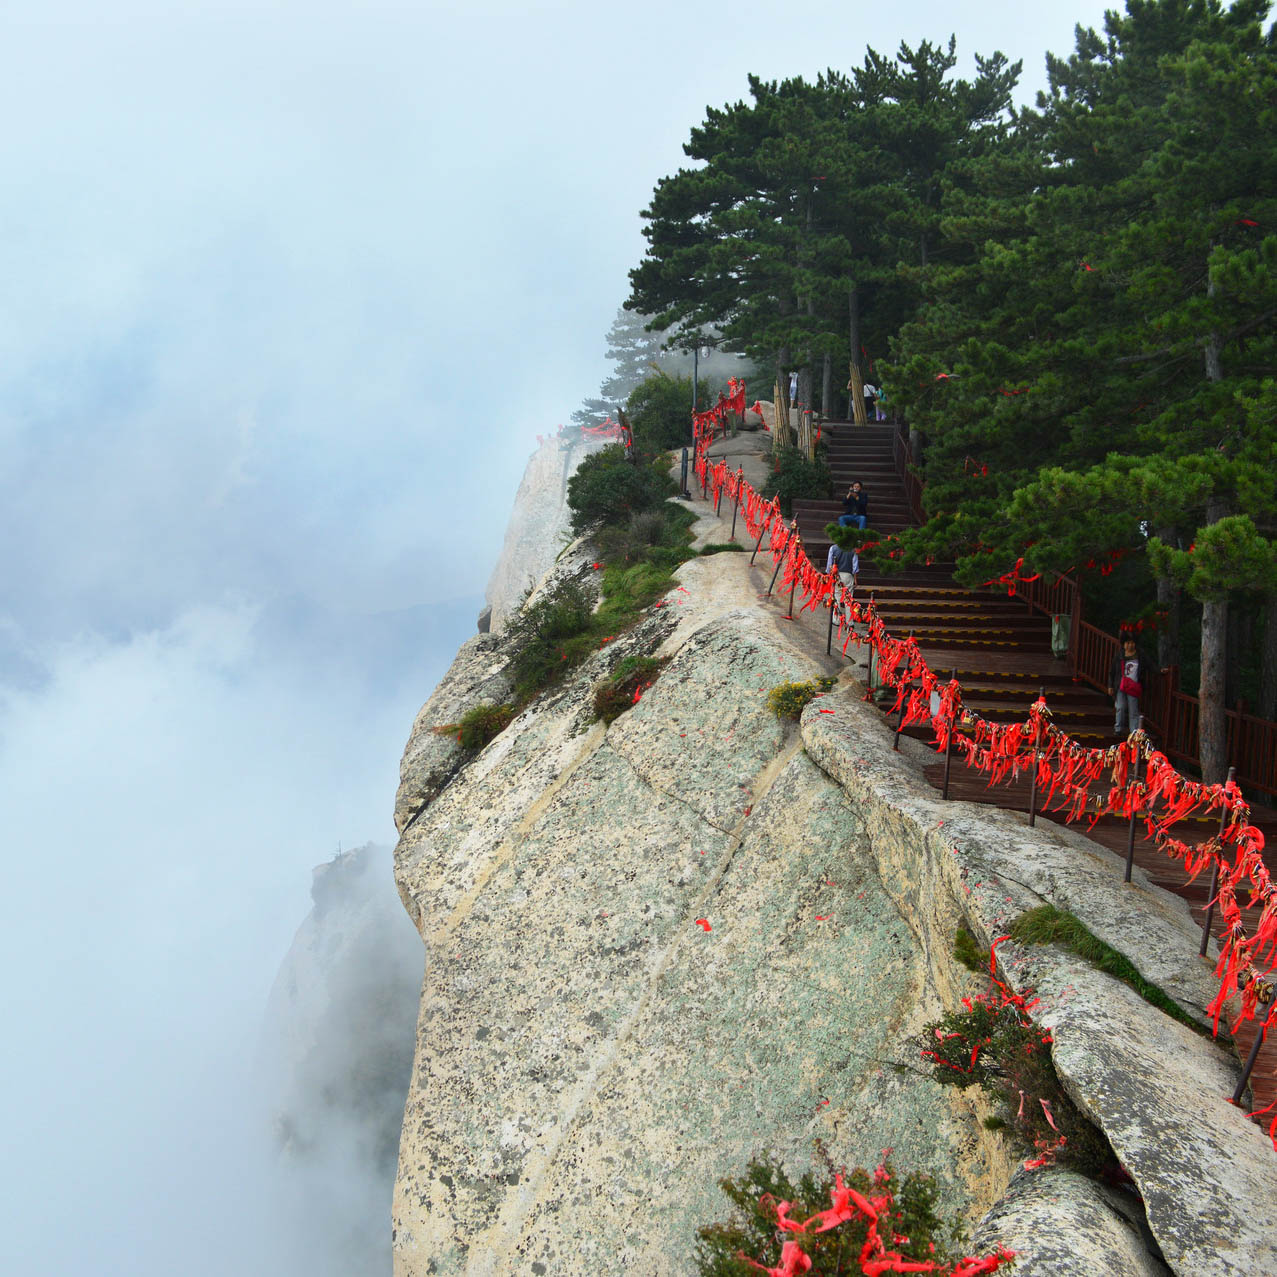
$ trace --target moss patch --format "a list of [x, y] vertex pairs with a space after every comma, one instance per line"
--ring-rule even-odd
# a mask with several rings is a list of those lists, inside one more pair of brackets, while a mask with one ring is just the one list
[[778, 718], [798, 719], [807, 705], [818, 696], [830, 690], [837, 681], [832, 678], [820, 678], [822, 679], [782, 683], [772, 688], [768, 694], [768, 706]]
[[1146, 980], [1128, 958], [1091, 933], [1074, 915], [1048, 904], [1022, 914], [1007, 928], [1013, 939], [1022, 944], [1057, 944], [1125, 983], [1148, 1002], [1176, 1020], [1204, 1036], [1210, 1036], [1210, 1030], [1200, 1023], [1160, 988]]
[[972, 971], [983, 973], [988, 969], [988, 956], [977, 944], [972, 934], [963, 927], [959, 926], [956, 931], [953, 949], [953, 956], [962, 965]]

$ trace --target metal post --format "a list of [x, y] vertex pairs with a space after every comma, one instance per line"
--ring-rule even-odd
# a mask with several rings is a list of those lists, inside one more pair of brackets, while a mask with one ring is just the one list
[[[956, 714], [954, 719], [950, 726], [945, 753], [945, 764], [942, 791], [942, 800], [948, 800], [949, 790], [953, 742], [953, 737], [958, 725], [959, 718]], [[956, 666], [951, 673], [951, 679], [956, 679]]]
[[[907, 712], [908, 700], [907, 689], [903, 684], [901, 688], [901, 697], [900, 714], [895, 733], [893, 744], [893, 750], [898, 752], [899, 748], [899, 741], [903, 726], [903, 722]], [[914, 637], [911, 629], [909, 636], [910, 640]]]
[[789, 599], [788, 619], [793, 619], [793, 607], [798, 573], [795, 571], [792, 576], [791, 581], [791, 591]]
[[[1031, 784], [1029, 814], [1029, 826], [1034, 828], [1036, 816], [1036, 793], [1037, 789], [1040, 722], [1035, 722], [1033, 744], [1033, 764], [1031, 776]], [[1045, 692], [1044, 684], [1039, 687], [1039, 699], [1044, 698]]]
[[1257, 1060], [1258, 1055], [1266, 1036], [1266, 1018], [1264, 1024], [1256, 1023], [1256, 1036], [1251, 1048], [1240, 1079], [1232, 1097], [1233, 1105], [1239, 1105], [1244, 1091]]
[[761, 545], [761, 541], [770, 526], [770, 522], [767, 522], [761, 527], [750, 561], [751, 568], [754, 563], [756, 556]]
[[689, 466], [689, 455], [688, 450], [685, 446], [682, 450], [681, 465], [680, 488], [680, 495], [685, 498], [690, 499], [691, 496], [687, 481]]
[[719, 515], [724, 484], [719, 483], [715, 503], [715, 513], [716, 517]]
[[[1130, 884], [1133, 869], [1135, 834], [1137, 815], [1134, 801], [1132, 801], [1132, 807], [1128, 832], [1128, 844], [1124, 878], [1124, 882]], [[1139, 774], [1140, 752], [1138, 743], [1135, 747], [1135, 757], [1133, 774], [1130, 783], [1133, 788], [1139, 786]], [[1140, 715], [1136, 723], [1137, 734], [1142, 732], [1144, 716]]]
[[706, 439], [704, 452], [705, 466], [703, 473], [702, 499], [707, 499], [707, 495], [710, 469], [710, 464], [709, 449], [711, 440]]
[[729, 540], [734, 541], [737, 518], [737, 513], [739, 508], [741, 484], [743, 476], [743, 464], [738, 467], [735, 501], [734, 504], [732, 525]]
[[826, 655], [832, 655], [832, 639], [834, 628], [834, 616], [840, 604], [838, 593], [840, 581], [836, 567], [830, 570], [832, 575], [827, 642]]
[[[1202, 957], [1206, 955], [1210, 937], [1210, 931], [1213, 919], [1214, 903], [1218, 885], [1219, 873], [1219, 860], [1217, 855], [1213, 864], [1208, 896], [1208, 901], [1199, 952]], [[1221, 836], [1227, 826], [1229, 813], [1226, 805], [1221, 812], [1219, 832]], [[1229, 767], [1227, 781], [1232, 782], [1235, 776], [1236, 767]]]
[[[767, 592], [767, 596], [771, 595], [782, 564], [784, 562], [783, 557], [777, 564]], [[795, 517], [790, 526], [791, 535], [797, 533], [798, 521]]]

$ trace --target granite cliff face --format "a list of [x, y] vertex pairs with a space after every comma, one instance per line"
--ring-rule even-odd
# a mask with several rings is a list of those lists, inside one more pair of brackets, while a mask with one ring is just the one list
[[[840, 1163], [873, 1165], [888, 1145], [898, 1166], [933, 1173], [946, 1206], [966, 1216], [983, 1248], [1000, 1242], [1021, 1251], [1018, 1274], [1277, 1273], [1272, 1151], [1260, 1130], [1226, 1102], [1236, 1061], [1104, 976], [1056, 949], [1001, 950], [1020, 988], [1037, 987], [1062, 1078], [1081, 1108], [1107, 1132], [1147, 1204], [1061, 1170], [1020, 1171], [1023, 1152], [984, 1126], [981, 1096], [938, 1086], [921, 1066], [914, 1037], [923, 1024], [983, 985], [951, 957], [959, 923], [987, 944], [1008, 918], [1047, 900], [1072, 910], [1199, 1016], [1214, 991], [1182, 903], [1142, 882], [1125, 889], [1113, 858], [1071, 831], [940, 799], [892, 744], [846, 662], [825, 658], [823, 626], [758, 600], [770, 573], [735, 553], [687, 562], [665, 604], [530, 708], [476, 757], [430, 731], [469, 704], [506, 695], [500, 635], [471, 639], [417, 720], [403, 761], [395, 865], [402, 900], [426, 943], [427, 964], [395, 1194], [394, 1249], [396, 1274], [691, 1274], [695, 1226], [726, 1214], [716, 1182], [768, 1149], [796, 1173], [810, 1166], [816, 1137]], [[590, 688], [625, 654], [655, 652], [672, 658], [657, 683], [610, 728], [590, 720]], [[772, 685], [828, 672], [843, 680], [795, 726], [778, 723], [764, 703]], [[590, 577], [588, 554], [566, 555], [554, 571]]]
[[518, 606], [527, 591], [541, 579], [571, 536], [571, 515], [567, 503], [567, 481], [585, 457], [605, 444], [585, 439], [575, 428], [545, 439], [530, 457], [516, 497], [500, 555], [484, 594], [490, 612], [488, 626], [495, 633]]

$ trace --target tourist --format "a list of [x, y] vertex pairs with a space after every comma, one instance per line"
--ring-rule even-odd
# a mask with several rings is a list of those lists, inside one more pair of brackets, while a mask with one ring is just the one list
[[879, 388], [876, 395], [875, 404], [876, 419], [879, 423], [887, 421], [887, 394], [884, 388]]
[[867, 524], [867, 495], [863, 490], [860, 481], [855, 481], [849, 489], [843, 501], [844, 513], [839, 517], [838, 522], [840, 526], [856, 526], [863, 531]]
[[1122, 640], [1121, 649], [1114, 657], [1111, 667], [1108, 693], [1114, 698], [1115, 714], [1114, 734], [1125, 738], [1139, 726], [1140, 712], [1139, 706], [1143, 693], [1142, 683], [1145, 676], [1144, 663], [1138, 652], [1134, 637], [1128, 633]]
[[[843, 600], [844, 604], [854, 598], [856, 581], [859, 569], [859, 560], [857, 550], [841, 548], [835, 544], [831, 546], [827, 564], [827, 571], [837, 567], [841, 584], [844, 588]], [[844, 613], [846, 619], [850, 620], [850, 613]]]
[[866, 420], [872, 420], [874, 416], [874, 404], [879, 390], [872, 383], [866, 382], [863, 387], [863, 391]]

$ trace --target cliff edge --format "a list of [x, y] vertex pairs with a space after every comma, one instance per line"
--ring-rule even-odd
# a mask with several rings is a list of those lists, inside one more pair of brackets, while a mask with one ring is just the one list
[[[824, 656], [824, 626], [761, 599], [772, 565], [727, 552], [683, 564], [677, 589], [473, 756], [431, 730], [473, 702], [506, 697], [501, 636], [471, 639], [417, 719], [402, 768], [395, 863], [401, 898], [426, 943], [427, 962], [393, 1211], [396, 1274], [692, 1274], [695, 1227], [728, 1213], [716, 1181], [770, 1150], [794, 1173], [811, 1167], [817, 1137], [838, 1163], [874, 1165], [889, 1146], [899, 1167], [933, 1174], [943, 1203], [974, 1225], [976, 1245], [1016, 1248], [1019, 1274], [1277, 1274], [1277, 1216], [1269, 1191], [1275, 1155], [1261, 1131], [1225, 1101], [1238, 1071], [1232, 1055], [1154, 1009], [1117, 982], [1053, 947], [999, 951], [1019, 988], [1037, 988], [1057, 1067], [1074, 1101], [1105, 1131], [1139, 1191], [1122, 1192], [1055, 1168], [1023, 1172], [1024, 1151], [985, 1125], [980, 1093], [938, 1086], [918, 1056], [918, 1030], [982, 986], [951, 954], [959, 923], [987, 946], [1009, 918], [1046, 901], [1071, 910], [1200, 1018], [1216, 987], [1200, 960], [1185, 905], [1143, 881], [1125, 889], [1114, 857], [1071, 830], [961, 803], [944, 803], [892, 742], [845, 659]], [[627, 654], [668, 655], [663, 674], [611, 727], [593, 721], [591, 688]], [[765, 706], [771, 686], [830, 673], [842, 681], [795, 725], [779, 722]], [[590, 580], [589, 553], [576, 552], [554, 570]]]

